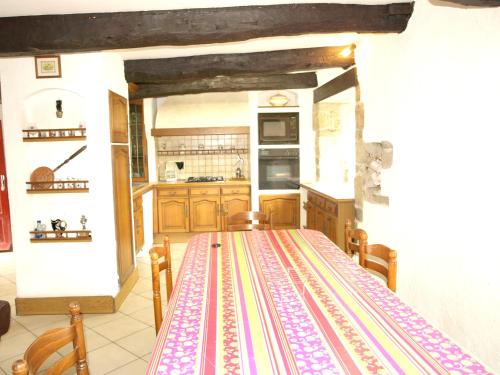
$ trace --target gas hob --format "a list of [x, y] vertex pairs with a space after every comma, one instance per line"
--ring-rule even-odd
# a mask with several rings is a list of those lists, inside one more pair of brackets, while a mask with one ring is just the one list
[[189, 183], [194, 182], [217, 182], [224, 181], [224, 180], [223, 176], [202, 176], [198, 177], [188, 177], [187, 181], [185, 181]]

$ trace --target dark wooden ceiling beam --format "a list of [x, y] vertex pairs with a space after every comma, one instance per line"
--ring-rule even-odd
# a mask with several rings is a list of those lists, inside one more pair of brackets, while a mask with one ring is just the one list
[[254, 76], [236, 77], [219, 77], [186, 82], [159, 84], [138, 84], [135, 92], [129, 94], [131, 99], [158, 97], [163, 97], [177, 95], [193, 94], [213, 92], [232, 92], [241, 91], [291, 89], [312, 88], [317, 86], [317, 78], [315, 73], [298, 73], [296, 74], [285, 74]]
[[241, 41], [259, 37], [286, 36], [316, 33], [366, 32], [374, 33], [403, 32], [413, 11], [413, 2], [378, 5], [338, 4], [333, 3], [311, 4], [287, 4], [263, 6], [250, 6], [215, 8], [106, 13], [47, 15], [0, 18], [0, 56], [32, 55], [51, 53], [63, 53], [132, 48], [165, 45], [190, 45]]
[[267, 74], [272, 74], [337, 67], [348, 67], [354, 64], [354, 53], [347, 57], [341, 56], [341, 52], [348, 48], [355, 48], [348, 45], [346, 46], [326, 47], [271, 51], [264, 52], [233, 54], [218, 54], [156, 59], [125, 60], [125, 77], [128, 82], [145, 83], [175, 82], [181, 80], [191, 80], [221, 76]]
[[357, 69], [355, 67], [336, 77], [314, 90], [313, 95], [313, 102], [317, 103], [327, 98], [337, 94], [350, 88], [358, 85], [357, 73]]

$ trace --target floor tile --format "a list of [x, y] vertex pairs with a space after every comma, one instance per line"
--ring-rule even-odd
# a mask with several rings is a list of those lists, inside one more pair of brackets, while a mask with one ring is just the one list
[[141, 357], [151, 352], [153, 348], [156, 337], [155, 329], [151, 327], [147, 328], [118, 340], [114, 342], [120, 346], [139, 357]]
[[35, 330], [37, 328], [47, 326], [51, 324], [56, 323], [62, 327], [68, 325], [70, 320], [69, 316], [63, 315], [25, 315], [21, 316], [14, 316], [13, 318], [19, 323], [26, 328], [31, 331]]
[[39, 336], [51, 329], [57, 328], [61, 328], [66, 327], [70, 325], [70, 318], [68, 317], [62, 317], [60, 320], [50, 321], [47, 324], [29, 329], [31, 332], [37, 336]]
[[[86, 348], [87, 353], [109, 344], [111, 343], [111, 341], [89, 328], [85, 328], [84, 333]], [[58, 354], [65, 355], [71, 352], [73, 349], [72, 343], [71, 343], [58, 350]]]
[[111, 343], [88, 353], [89, 372], [94, 375], [105, 374], [134, 361], [138, 359], [137, 357], [124, 349], [113, 343]]
[[14, 336], [25, 333], [29, 333], [29, 331], [15, 320], [11, 318], [9, 329], [7, 333], [1, 336], [1, 340], [3, 340], [14, 337]]
[[115, 312], [117, 313], [109, 314], [84, 314], [83, 317], [83, 323], [85, 327], [93, 328], [106, 323], [116, 320], [125, 316], [125, 315], [119, 312]]
[[119, 311], [125, 314], [129, 314], [144, 308], [148, 307], [152, 307], [152, 302], [148, 299], [136, 294], [132, 293], [131, 293], [120, 307]]
[[149, 353], [146, 355], [142, 357], [141, 358], [147, 362], [148, 364], [150, 360], [152, 355], [152, 351], [151, 353]]
[[149, 307], [134, 312], [129, 315], [129, 316], [142, 322], [150, 326], [154, 327], [155, 323], [154, 318], [154, 309]]
[[[152, 301], [153, 298], [152, 291], [148, 291], [141, 293], [138, 295], [142, 296], [142, 297]], [[132, 315], [131, 313], [130, 315]]]
[[106, 374], [109, 375], [134, 375], [145, 374], [147, 367], [147, 362], [141, 359], [138, 359], [126, 365], [108, 373]]
[[139, 278], [139, 279], [136, 284], [132, 290], [132, 292], [138, 294], [148, 291], [152, 292], [152, 283], [150, 279]]
[[0, 340], [0, 362], [11, 357], [24, 353], [31, 343], [35, 340], [36, 336], [29, 332], [27, 332], [13, 337]]
[[148, 326], [141, 322], [132, 318], [127, 316], [120, 318], [93, 328], [97, 333], [112, 341], [115, 341], [119, 339], [141, 330], [147, 328]]

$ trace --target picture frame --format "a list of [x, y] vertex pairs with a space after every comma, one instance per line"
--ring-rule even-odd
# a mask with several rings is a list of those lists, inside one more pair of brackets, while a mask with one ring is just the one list
[[61, 78], [61, 70], [60, 55], [47, 55], [45, 56], [35, 56], [36, 78]]

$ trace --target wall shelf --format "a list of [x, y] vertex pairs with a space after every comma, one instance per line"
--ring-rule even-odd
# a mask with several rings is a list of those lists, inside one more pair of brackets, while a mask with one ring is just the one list
[[86, 128], [62, 128], [58, 129], [23, 129], [23, 142], [42, 142], [65, 141], [73, 141], [86, 140]]
[[26, 190], [28, 194], [35, 194], [58, 193], [85, 193], [89, 191], [88, 185], [89, 181], [87, 180], [58, 180], [54, 181], [50, 181], [28, 182], [25, 183], [29, 186]]
[[248, 154], [248, 148], [233, 148], [231, 149], [203, 149], [181, 150], [161, 150], [157, 152], [160, 155], [172, 156], [185, 155], [206, 155], [229, 154]]
[[[32, 236], [30, 240], [32, 243], [55, 242], [88, 242], [92, 241], [91, 232], [90, 230], [65, 230], [63, 231], [30, 231], [30, 235]], [[35, 238], [36, 235], [46, 236], [45, 237], [39, 238]]]

